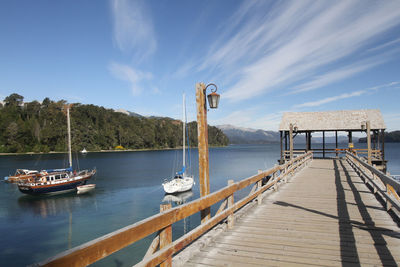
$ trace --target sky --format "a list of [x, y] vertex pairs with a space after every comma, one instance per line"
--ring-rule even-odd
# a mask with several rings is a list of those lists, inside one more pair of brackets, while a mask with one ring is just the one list
[[196, 120], [195, 86], [197, 82], [215, 83], [221, 96], [219, 108], [208, 112], [208, 121], [210, 125], [231, 124], [235, 126], [277, 131], [283, 112], [378, 109], [382, 112], [388, 131], [400, 130], [400, 1], [347, 0], [343, 1], [274, 1], [202, 0], [194, 1], [176, 0], [44, 1], [16, 1], [0, 1], [0, 100], [15, 92], [23, 96], [25, 101], [42, 100], [46, 97], [57, 101], [63, 99], [71, 103], [93, 104], [116, 110], [123, 109], [144, 115], [165, 116], [180, 119], [182, 115], [182, 94], [185, 93], [189, 121]]

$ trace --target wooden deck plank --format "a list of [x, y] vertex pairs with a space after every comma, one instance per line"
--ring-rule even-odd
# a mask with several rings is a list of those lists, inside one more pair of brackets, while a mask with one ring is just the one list
[[235, 223], [235, 227], [219, 236], [207, 246], [203, 248], [188, 262], [189, 266], [314, 266], [375, 266], [379, 265], [396, 266], [400, 259], [400, 229], [357, 174], [352, 169], [345, 160], [314, 160], [309, 167], [304, 169], [294, 177], [277, 193], [273, 194], [260, 205], [247, 214], [239, 221]]
[[[351, 251], [347, 251], [345, 246], [340, 246], [340, 243], [328, 244], [315, 244], [315, 242], [297, 242], [300, 240], [289, 240], [267, 239], [261, 239], [241, 237], [230, 236], [227, 238], [219, 238], [215, 240], [215, 243], [220, 244], [236, 245], [240, 246], [255, 247], [262, 247], [274, 249], [288, 250], [292, 251], [301, 252], [311, 252], [315, 254], [339, 255], [342, 253], [348, 257], [354, 256]], [[366, 246], [361, 246], [357, 247], [357, 251], [362, 257], [374, 259], [380, 259], [375, 254], [371, 254], [370, 251], [375, 249], [374, 245], [369, 244]], [[400, 262], [400, 252], [396, 252], [394, 255], [392, 254], [396, 260], [396, 261]], [[389, 260], [390, 258], [387, 253], [382, 257]]]

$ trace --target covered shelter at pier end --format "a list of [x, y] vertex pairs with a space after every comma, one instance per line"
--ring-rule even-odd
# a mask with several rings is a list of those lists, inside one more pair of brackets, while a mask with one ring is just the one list
[[[287, 160], [289, 160], [298, 153], [303, 153], [306, 151], [313, 151], [315, 155], [323, 158], [330, 157], [336, 157], [345, 150], [350, 150], [358, 154], [364, 154], [370, 164], [374, 164], [383, 171], [386, 171], [386, 164], [384, 152], [384, 137], [386, 127], [381, 112], [376, 109], [368, 109], [364, 110], [347, 110], [314, 112], [285, 112], [282, 117], [282, 120], [279, 127], [280, 135], [280, 145], [281, 151], [279, 163], [282, 164]], [[363, 149], [355, 149], [353, 143], [353, 132], [366, 132], [367, 138], [367, 147]], [[346, 132], [348, 137], [348, 145], [346, 149], [338, 149], [338, 132]], [[335, 148], [326, 149], [326, 141], [325, 135], [327, 131], [335, 134]], [[313, 148], [312, 143], [312, 137], [314, 133], [322, 134], [322, 148]], [[296, 138], [305, 138], [304, 142], [304, 149], [294, 149], [293, 141]]]

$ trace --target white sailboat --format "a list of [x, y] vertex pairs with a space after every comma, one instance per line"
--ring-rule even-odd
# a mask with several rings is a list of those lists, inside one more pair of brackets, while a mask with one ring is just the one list
[[185, 94], [183, 94], [183, 152], [183, 163], [182, 170], [176, 173], [176, 175], [171, 179], [166, 181], [162, 184], [165, 192], [168, 194], [172, 194], [186, 191], [191, 190], [194, 184], [194, 181], [193, 176], [186, 173], [186, 159], [185, 155], [186, 151], [185, 143], [186, 141], [186, 117], [185, 98]]

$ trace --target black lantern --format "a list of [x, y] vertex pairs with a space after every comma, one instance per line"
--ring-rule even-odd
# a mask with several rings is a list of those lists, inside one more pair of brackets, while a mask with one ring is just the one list
[[210, 108], [215, 109], [213, 108], [218, 108], [219, 101], [220, 97], [220, 95], [215, 92], [213, 92], [207, 96]]
[[362, 123], [361, 126], [361, 130], [364, 131], [365, 131], [366, 127], [365, 123]]
[[211, 89], [211, 93], [208, 95], [207, 96], [209, 105], [211, 109], [215, 109], [218, 108], [218, 107], [220, 96], [217, 92], [216, 94], [217, 88], [217, 86], [215, 84], [211, 83], [205, 87], [204, 92], [205, 93], [207, 88], [210, 86], [214, 86], [215, 87], [214, 91], [213, 89]]

